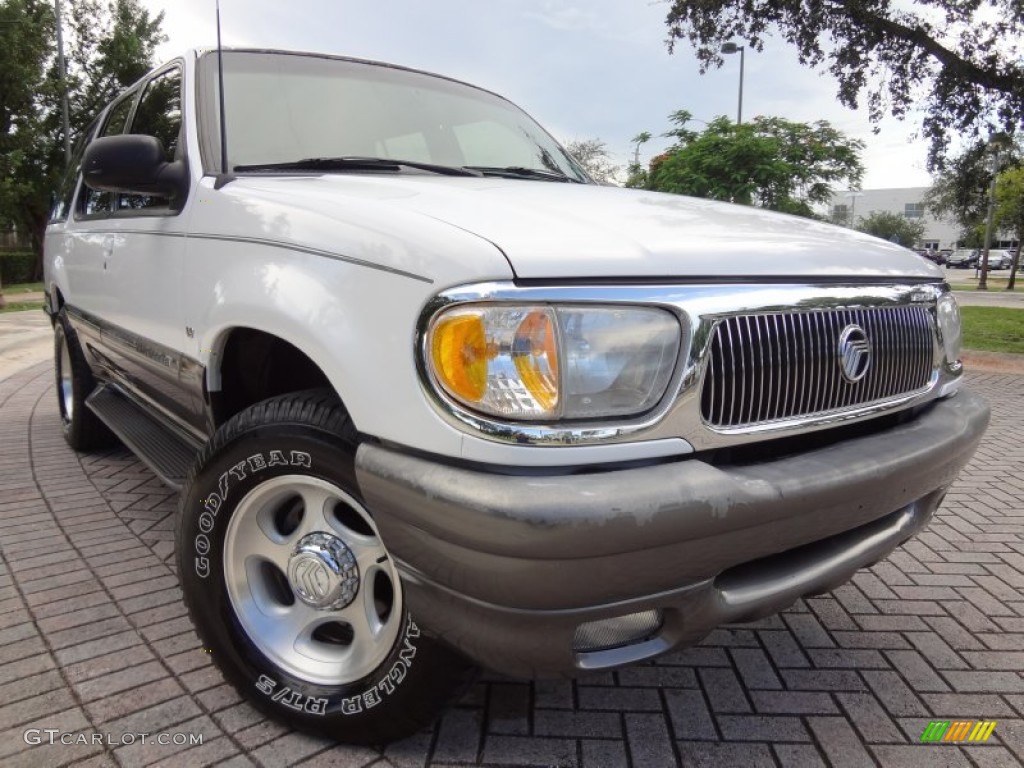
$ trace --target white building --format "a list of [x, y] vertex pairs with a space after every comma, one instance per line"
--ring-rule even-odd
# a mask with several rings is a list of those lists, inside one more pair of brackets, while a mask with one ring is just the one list
[[927, 212], [924, 203], [927, 186], [906, 188], [876, 189], [853, 191], [840, 191], [833, 194], [830, 216], [831, 220], [848, 226], [862, 217], [868, 216], [873, 212], [889, 212], [903, 215], [911, 219], [921, 219], [925, 225], [925, 232], [921, 242], [912, 245], [933, 250], [955, 249], [961, 233], [959, 227], [954, 223], [937, 219]]

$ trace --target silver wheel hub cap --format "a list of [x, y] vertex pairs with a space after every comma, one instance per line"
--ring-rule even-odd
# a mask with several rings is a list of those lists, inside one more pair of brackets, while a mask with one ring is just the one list
[[224, 541], [223, 576], [231, 604], [243, 632], [269, 662], [292, 676], [314, 684], [329, 686], [344, 685], [368, 676], [384, 662], [397, 641], [404, 617], [400, 577], [368, 512], [356, 498], [329, 481], [307, 475], [283, 475], [263, 481], [239, 500], [227, 526]]
[[66, 336], [62, 338], [59, 361], [60, 395], [64, 413], [63, 415], [66, 421], [70, 421], [73, 417], [74, 401], [73, 390], [72, 367], [68, 342]]
[[298, 542], [288, 564], [288, 578], [295, 595], [308, 605], [320, 610], [335, 611], [346, 607], [354, 600], [359, 588], [359, 568], [353, 553], [339, 538], [325, 533], [308, 534]]

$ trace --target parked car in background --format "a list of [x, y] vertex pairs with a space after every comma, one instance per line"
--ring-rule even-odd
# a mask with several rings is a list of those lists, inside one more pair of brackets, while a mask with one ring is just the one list
[[[1005, 269], [1009, 269], [1012, 265], [1013, 261], [1013, 257], [1010, 251], [1001, 249], [992, 249], [989, 251], [988, 264], [988, 270]], [[979, 256], [979, 266], [981, 260]]]
[[951, 253], [947, 260], [947, 266], [953, 268], [959, 268], [966, 269], [975, 267], [978, 261], [979, 251], [976, 249], [957, 249]]
[[929, 249], [922, 249], [917, 251], [918, 254], [932, 262], [939, 265], [945, 265], [947, 260], [947, 255], [940, 251]]

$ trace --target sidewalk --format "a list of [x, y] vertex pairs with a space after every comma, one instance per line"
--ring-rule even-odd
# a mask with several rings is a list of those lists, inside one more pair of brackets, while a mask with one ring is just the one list
[[985, 306], [1024, 309], [1024, 279], [1021, 284], [1015, 291], [1008, 291], [1002, 288], [991, 288], [987, 291], [967, 290], [957, 290], [954, 285], [954, 294], [960, 306]]
[[0, 381], [39, 362], [52, 359], [53, 353], [53, 335], [49, 319], [41, 309], [16, 312], [0, 313]]

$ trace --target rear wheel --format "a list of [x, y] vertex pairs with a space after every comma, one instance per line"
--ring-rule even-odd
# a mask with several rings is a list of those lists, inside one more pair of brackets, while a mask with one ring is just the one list
[[106, 447], [116, 444], [117, 440], [113, 434], [85, 404], [86, 399], [97, 386], [74, 331], [67, 317], [66, 311], [62, 309], [56, 318], [54, 342], [54, 363], [59, 411], [64, 437], [73, 450], [84, 451]]
[[472, 680], [473, 667], [457, 653], [423, 635], [406, 608], [400, 574], [358, 492], [354, 471], [355, 433], [341, 404], [329, 392], [315, 391], [274, 398], [247, 409], [222, 427], [201, 455], [187, 480], [179, 512], [177, 546], [179, 572], [186, 601], [200, 635], [226, 677], [259, 708], [291, 725], [351, 743], [378, 744], [404, 737], [433, 721], [445, 704]]

